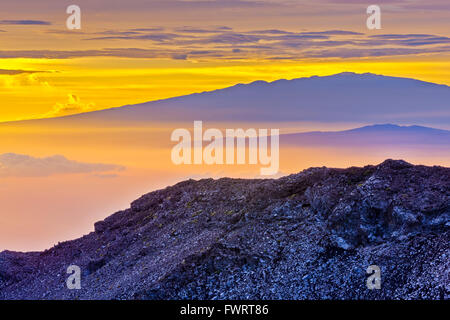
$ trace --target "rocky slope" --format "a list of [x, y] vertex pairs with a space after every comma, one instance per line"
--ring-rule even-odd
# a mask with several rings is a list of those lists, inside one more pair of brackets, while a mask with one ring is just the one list
[[[276, 180], [209, 179], [197, 181], [190, 180], [146, 195], [132, 203], [131, 207], [95, 224], [95, 231], [77, 240], [65, 242], [43, 252], [21, 253], [5, 251], [0, 254], [0, 299], [446, 299], [450, 298], [450, 168], [414, 166], [403, 161], [388, 160], [379, 165], [345, 169], [314, 168]], [[82, 271], [82, 290], [66, 289], [66, 270], [69, 265], [78, 265]], [[366, 289], [366, 268], [373, 263], [381, 267], [381, 290]]]

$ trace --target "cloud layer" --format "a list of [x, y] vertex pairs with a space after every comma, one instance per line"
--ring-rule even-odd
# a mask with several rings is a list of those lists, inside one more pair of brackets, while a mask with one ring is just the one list
[[42, 158], [34, 157], [27, 155], [11, 153], [5, 153], [0, 155], [0, 177], [44, 177], [53, 175], [64, 174], [89, 173], [93, 173], [97, 174], [102, 172], [121, 171], [126, 168], [122, 166], [113, 164], [91, 163], [87, 163], [70, 160], [61, 155], [56, 155]]
[[25, 70], [14, 70], [4, 69], [0, 69], [0, 75], [11, 75], [26, 74], [41, 73], [46, 71]]
[[[0, 58], [37, 58], [64, 59], [84, 57], [118, 57], [156, 59], [191, 60], [228, 60], [259, 59], [272, 60], [281, 59], [300, 60], [306, 58], [344, 58], [409, 55], [450, 52], [450, 38], [445, 36], [430, 34], [388, 34], [368, 35], [363, 33], [346, 30], [333, 30], [295, 32], [279, 29], [237, 31], [227, 26], [198, 28], [186, 26], [169, 28], [157, 27], [110, 30], [89, 33], [81, 32], [70, 35], [77, 37], [78, 41], [93, 43], [97, 49], [81, 50], [0, 50]], [[48, 35], [55, 34], [59, 36], [65, 31], [47, 30]]]
[[51, 25], [51, 22], [39, 20], [0, 20], [0, 25]]

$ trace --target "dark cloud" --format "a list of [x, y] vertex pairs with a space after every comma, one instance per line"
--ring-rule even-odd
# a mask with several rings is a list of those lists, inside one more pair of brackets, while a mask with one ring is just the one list
[[[84, 40], [95, 41], [110, 41], [115, 44], [106, 48], [87, 50], [20, 50], [0, 51], [0, 58], [38, 58], [61, 59], [96, 56], [159, 59], [191, 60], [212, 59], [229, 59], [238, 60], [257, 56], [262, 59], [274, 60], [291, 58], [300, 59], [310, 57], [326, 57], [349, 58], [446, 52], [450, 51], [447, 45], [450, 43], [450, 38], [443, 36], [428, 34], [389, 34], [367, 35], [362, 33], [345, 30], [306, 31], [298, 32], [276, 29], [246, 31], [236, 32], [225, 26], [219, 27], [197, 27], [185, 26], [178, 28], [166, 28], [164, 33], [160, 27], [138, 27], [120, 30], [108, 30], [92, 33], [82, 33]], [[132, 40], [143, 43], [149, 41], [146, 48], [132, 47], [110, 48], [126, 40]]]
[[186, 60], [187, 58], [187, 54], [173, 54], [172, 57], [175, 60]]
[[85, 40], [140, 40], [163, 41], [171, 40], [179, 36], [177, 34], [165, 33], [159, 33], [141, 34], [138, 32], [123, 32], [121, 33], [116, 33], [116, 35], [100, 37], [96, 37], [84, 39]]
[[275, 36], [270, 39], [273, 40], [303, 40], [305, 39], [310, 40], [329, 39], [329, 36], [325, 35], [317, 34], [287, 34], [285, 35]]
[[310, 47], [337, 47], [347, 45], [353, 45], [356, 43], [353, 41], [349, 41], [341, 40], [343, 41], [334, 40], [330, 40], [328, 41], [316, 41], [309, 44]]
[[271, 29], [267, 30], [258, 30], [250, 31], [249, 33], [255, 34], [259, 34], [266, 35], [266, 34], [271, 35], [282, 35], [291, 34], [295, 34], [295, 33], [288, 31], [281, 30], [275, 29]]
[[276, 57], [276, 56], [274, 57], [269, 57], [268, 60], [294, 60], [298, 59], [298, 57], [288, 56], [280, 56]]
[[51, 22], [38, 20], [0, 20], [0, 25], [51, 25]]
[[450, 43], [450, 38], [441, 36], [430, 35], [426, 34], [384, 34], [380, 35], [369, 36], [369, 39], [358, 41], [357, 44], [363, 46], [413, 46], [411, 47], [429, 45], [446, 44]]
[[136, 31], [122, 31], [110, 30], [106, 30], [108, 31], [98, 32], [95, 34], [102, 35], [106, 35], [121, 36], [136, 35], [140, 34], [140, 32], [135, 30]]
[[47, 72], [45, 71], [24, 70], [12, 70], [0, 69], [0, 75], [10, 75], [27, 74], [38, 73]]
[[212, 43], [229, 44], [248, 43], [257, 42], [262, 38], [260, 37], [248, 34], [242, 33], [226, 32], [228, 33], [224, 33], [212, 36], [205, 39], [200, 40], [200, 43]]
[[208, 33], [219, 33], [225, 31], [231, 31], [232, 29], [227, 27], [223, 27], [209, 28], [200, 28], [190, 27], [186, 26], [188, 27], [176, 28], [174, 30], [175, 32], [184, 33], [191, 33], [195, 34]]
[[350, 31], [340, 30], [330, 30], [326, 31], [310, 32], [304, 32], [300, 34], [309, 35], [330, 35], [328, 36], [337, 35], [365, 35], [362, 33]]
[[346, 48], [326, 50], [304, 52], [302, 56], [309, 58], [354, 58], [371, 57], [375, 57], [392, 56], [418, 54], [433, 53], [450, 52], [450, 47], [437, 47], [439, 48], [425, 49], [401, 48], [366, 49], [360, 49]]
[[291, 47], [300, 45], [299, 43], [295, 43], [291, 40], [326, 40], [334, 36], [359, 36], [363, 33], [341, 30], [333, 30], [314, 32], [293, 32], [275, 29], [244, 32], [223, 31], [231, 28], [226, 27], [204, 28], [183, 27], [181, 28], [176, 28], [171, 32], [166, 33], [141, 31], [147, 28], [136, 28], [122, 31], [112, 30], [97, 33], [94, 35], [103, 35], [99, 36], [83, 39], [92, 41], [99, 40], [149, 40], [159, 42], [171, 42], [168, 44], [181, 46], [190, 45], [203, 45], [207, 44], [216, 45], [232, 45], [248, 43], [256, 43], [262, 40], [274, 42], [280, 42], [280, 46], [282, 41], [291, 41], [287, 45]]
[[225, 31], [229, 31], [234, 30], [230, 27], [225, 26], [221, 26], [216, 28], [219, 30]]
[[194, 50], [189, 52], [190, 55], [207, 55], [215, 53], [214, 51], [202, 50]]
[[396, 46], [397, 45], [408, 46], [418, 46], [431, 45], [442, 44], [446, 44], [450, 43], [450, 38], [444, 37], [430, 37], [432, 38], [420, 39], [410, 39], [395, 41]]
[[433, 37], [433, 35], [427, 34], [382, 34], [378, 35], [370, 35], [369, 38], [386, 39], [401, 39], [420, 38], [424, 38]]
[[166, 29], [163, 27], [148, 27], [146, 28], [140, 28], [130, 29], [130, 31], [147, 32], [158, 32], [163, 31]]
[[89, 50], [58, 51], [56, 50], [32, 50], [0, 51], [0, 58], [36, 58], [59, 59], [63, 59], [98, 56], [111, 57], [147, 58], [155, 58], [162, 57], [163, 55], [154, 50], [135, 48], [113, 48], [109, 49]]

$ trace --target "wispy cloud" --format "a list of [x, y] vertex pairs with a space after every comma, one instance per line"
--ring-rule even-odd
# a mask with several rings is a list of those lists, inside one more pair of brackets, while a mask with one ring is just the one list
[[0, 20], [0, 25], [51, 25], [51, 22], [39, 20]]
[[420, 54], [435, 53], [450, 52], [450, 47], [440, 47], [436, 48], [423, 48], [419, 49], [409, 48], [399, 48], [369, 49], [351, 48], [347, 48], [324, 50], [310, 51], [304, 52], [304, 56], [310, 58], [352, 58], [375, 57], [393, 56], [406, 55], [415, 55]]
[[420, 39], [424, 38], [433, 37], [433, 35], [427, 34], [381, 34], [377, 35], [372, 35], [368, 37], [371, 38], [390, 39], [403, 39], [418, 38]]
[[149, 32], [158, 32], [163, 31], [166, 29], [163, 27], [146, 27], [144, 28], [139, 28], [129, 29], [132, 31]]
[[363, 33], [350, 31], [342, 30], [330, 30], [326, 31], [310, 32], [304, 32], [300, 34], [307, 35], [326, 35], [330, 36], [343, 35], [364, 35]]
[[[241, 60], [256, 57], [267, 60], [292, 58], [292, 60], [315, 57], [345, 58], [425, 54], [449, 52], [450, 37], [431, 34], [386, 34], [368, 35], [363, 33], [346, 30], [330, 30], [294, 32], [290, 30], [274, 29], [242, 31], [237, 31], [228, 27], [209, 27], [197, 28], [184, 26], [179, 28], [144, 27], [119, 30], [107, 30], [91, 33], [78, 33], [80, 39], [94, 42], [98, 41], [98, 46], [110, 43], [110, 47], [87, 50], [6, 50], [0, 51], [0, 58], [35, 58], [64, 59], [84, 57], [118, 57], [151, 59], [196, 60], [220, 59]], [[130, 43], [130, 39], [135, 47], [127, 46], [112, 48], [118, 44]]]
[[163, 33], [159, 33], [141, 34], [138, 32], [133, 32], [127, 31], [129, 32], [113, 33], [108, 36], [88, 38], [84, 40], [149, 40], [161, 42], [163, 41], [171, 40], [179, 36], [177, 34]]
[[425, 34], [382, 34], [378, 35], [369, 36], [369, 38], [358, 43], [359, 45], [378, 46], [384, 45], [397, 46], [424, 46], [440, 44], [446, 44], [450, 43], [450, 37]]
[[47, 72], [45, 71], [26, 70], [14, 70], [0, 69], [0, 75], [12, 75], [25, 74], [29, 74], [38, 73]]
[[205, 33], [218, 33], [226, 31], [230, 31], [233, 29], [232, 28], [224, 26], [219, 27], [207, 28], [199, 28], [195, 27], [185, 26], [186, 27], [175, 28], [174, 32], [183, 33], [192, 33], [196, 34]]
[[222, 34], [212, 36], [202, 40], [196, 41], [192, 41], [195, 43], [210, 43], [231, 44], [248, 43], [253, 42], [257, 42], [261, 40], [263, 38], [258, 36], [242, 33], [231, 32], [228, 32], [224, 33], [220, 33]]
[[70, 160], [61, 155], [57, 155], [41, 158], [28, 155], [12, 153], [5, 153], [0, 155], [0, 177], [44, 177], [53, 175], [64, 174], [95, 173], [120, 171], [125, 170], [125, 167], [114, 164], [92, 163], [81, 162]]
[[[142, 58], [155, 58], [168, 57], [167, 51], [163, 51], [167, 54], [164, 55], [156, 50], [135, 48], [104, 48], [106, 49], [90, 50], [69, 50], [65, 51], [53, 50], [20, 50], [0, 51], [0, 58], [35, 58], [58, 59], [64, 59], [86, 57], [93, 57], [97, 56], [108, 57], [119, 57]], [[169, 52], [169, 54], [174, 54], [179, 51], [174, 52]]]

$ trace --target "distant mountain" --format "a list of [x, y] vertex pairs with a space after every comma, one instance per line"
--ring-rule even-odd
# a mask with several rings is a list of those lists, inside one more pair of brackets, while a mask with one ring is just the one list
[[406, 123], [450, 123], [450, 87], [412, 79], [377, 75], [369, 73], [359, 74], [346, 72], [322, 77], [316, 76], [291, 80], [279, 80], [272, 82], [258, 81], [248, 84], [240, 84], [223, 89], [156, 101], [58, 118], [58, 121], [75, 121], [88, 122], [92, 121], [135, 122], [167, 121], [172, 122], [200, 120], [207, 121], [295, 121], [384, 123], [385, 122]]
[[350, 145], [354, 146], [361, 145], [400, 145], [404, 146], [413, 145], [441, 145], [448, 148], [450, 145], [450, 131], [419, 126], [402, 126], [390, 124], [380, 124], [342, 131], [330, 132], [312, 132], [289, 134], [282, 135], [281, 142], [285, 144], [300, 146], [309, 145]]
[[[0, 253], [0, 299], [115, 299], [214, 299], [371, 299], [450, 299], [448, 287], [450, 228], [450, 168], [414, 166], [403, 161], [387, 160], [380, 165], [346, 169], [314, 168], [279, 179], [218, 179], [189, 180], [167, 188], [147, 194], [132, 203], [130, 208], [119, 212], [95, 224], [95, 231], [79, 239], [61, 243], [43, 252], [22, 253], [6, 251]], [[366, 270], [371, 264], [381, 267], [381, 290], [368, 290]], [[66, 289], [67, 267], [77, 265], [82, 273], [80, 290]]]

